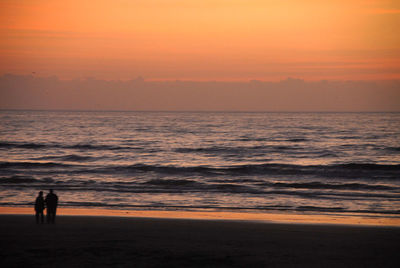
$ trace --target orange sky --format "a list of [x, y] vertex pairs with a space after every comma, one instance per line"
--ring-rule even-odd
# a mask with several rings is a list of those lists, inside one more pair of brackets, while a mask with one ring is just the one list
[[308, 80], [337, 79], [367, 80], [400, 78], [400, 1], [372, 0], [339, 0], [331, 1], [309, 0], [200, 0], [100, 0], [92, 1], [70, 0], [66, 1], [44, 0], [1, 0], [0, 5], [0, 73], [31, 74], [42, 76], [56, 75], [63, 79], [93, 77], [100, 79], [129, 79], [140, 75], [151, 80], [169, 80], [173, 79], [194, 80], [279, 80], [290, 76]]

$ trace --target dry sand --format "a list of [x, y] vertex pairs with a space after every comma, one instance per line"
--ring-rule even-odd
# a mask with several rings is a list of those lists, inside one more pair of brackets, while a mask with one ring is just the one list
[[289, 224], [226, 221], [116, 217], [84, 216], [58, 216], [56, 225], [35, 224], [34, 216], [20, 215], [0, 215], [0, 267], [7, 267], [353, 267], [400, 267], [399, 249], [400, 235], [400, 227], [384, 227], [333, 225]]

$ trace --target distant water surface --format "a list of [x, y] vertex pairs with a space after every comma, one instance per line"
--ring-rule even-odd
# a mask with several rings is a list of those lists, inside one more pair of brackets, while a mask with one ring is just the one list
[[50, 111], [0, 111], [0, 206], [31, 206], [38, 191], [53, 188], [58, 193], [62, 207], [100, 207], [121, 209], [168, 210], [196, 210], [270, 212], [333, 213], [341, 215], [372, 215], [378, 217], [400, 217], [400, 113], [271, 113], [151, 112], [72, 112]]

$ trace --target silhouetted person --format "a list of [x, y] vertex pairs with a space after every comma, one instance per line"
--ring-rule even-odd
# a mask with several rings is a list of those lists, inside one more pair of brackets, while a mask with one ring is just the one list
[[55, 223], [56, 211], [58, 203], [58, 198], [56, 194], [54, 194], [52, 189], [50, 189], [50, 191], [47, 195], [45, 200], [47, 212], [47, 223]]
[[43, 191], [40, 191], [36, 199], [35, 204], [36, 219], [36, 223], [39, 223], [39, 219], [42, 224], [44, 221], [44, 213], [43, 213], [45, 206], [45, 202], [43, 196]]

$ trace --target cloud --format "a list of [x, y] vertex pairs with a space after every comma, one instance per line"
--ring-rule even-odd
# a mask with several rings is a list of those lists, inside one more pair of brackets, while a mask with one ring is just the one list
[[175, 111], [400, 111], [400, 80], [382, 81], [323, 81], [309, 82], [299, 79], [290, 78], [277, 82], [266, 82], [255, 80], [247, 82], [218, 82], [208, 81], [204, 82], [186, 81], [147, 81], [140, 77], [132, 80], [124, 81], [117, 80], [113, 81], [90, 79], [61, 80], [54, 76], [41, 78], [8, 74], [0, 77], [0, 109], [50, 109], [83, 110], [152, 110]]

